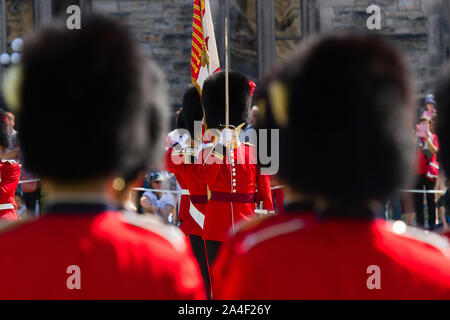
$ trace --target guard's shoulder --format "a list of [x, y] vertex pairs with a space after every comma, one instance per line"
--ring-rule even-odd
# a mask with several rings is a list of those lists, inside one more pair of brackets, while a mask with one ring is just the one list
[[234, 234], [241, 234], [248, 233], [254, 231], [255, 231], [259, 228], [263, 227], [263, 225], [270, 221], [270, 218], [274, 216], [271, 215], [267, 215], [263, 216], [256, 216], [254, 217], [250, 220], [246, 220], [244, 219], [235, 224], [234, 229], [230, 229], [230, 236]]
[[1, 222], [0, 225], [0, 236], [9, 232], [17, 229], [24, 225], [25, 225], [33, 221], [35, 219], [26, 218], [24, 219], [13, 221], [9, 221]]
[[163, 219], [158, 216], [154, 215], [142, 215], [129, 211], [123, 211], [122, 214], [124, 223], [132, 225], [152, 232], [160, 236], [169, 242], [172, 247], [177, 251], [181, 252], [186, 250], [186, 238], [183, 232], [176, 227], [171, 225], [166, 224]]
[[[400, 236], [416, 240], [431, 246], [441, 252], [446, 256], [450, 256], [450, 244], [449, 240], [445, 237], [436, 233], [423, 230], [415, 227], [407, 226], [402, 222], [395, 222], [390, 225], [390, 231]], [[397, 224], [398, 228], [395, 224]]]
[[1, 161], [3, 165], [19, 165], [19, 163], [17, 161], [9, 159], [2, 159]]
[[[292, 219], [279, 219], [281, 220], [266, 218], [262, 218], [263, 220], [259, 222], [259, 227], [256, 225], [252, 225], [248, 230], [244, 235], [238, 245], [237, 251], [241, 253], [245, 253], [251, 250], [257, 246], [268, 241], [288, 235], [298, 231], [304, 228], [306, 223], [301, 217], [296, 217]], [[271, 221], [268, 223], [264, 223], [264, 221]]]

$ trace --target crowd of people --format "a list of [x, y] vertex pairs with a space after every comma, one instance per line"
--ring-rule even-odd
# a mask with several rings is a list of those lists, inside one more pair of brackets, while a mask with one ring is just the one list
[[[448, 192], [436, 201], [435, 193], [427, 193], [427, 225], [425, 221], [423, 192], [398, 193], [408, 186], [431, 192], [450, 169], [450, 73], [443, 76], [435, 96], [429, 95], [416, 125], [412, 79], [402, 54], [382, 39], [367, 35], [334, 34], [303, 41], [290, 57], [277, 63], [259, 84], [253, 96], [254, 85], [241, 71], [218, 71], [207, 78], [202, 87], [187, 86], [173, 132], [168, 129], [167, 85], [159, 68], [141, 52], [129, 30], [109, 18], [93, 15], [84, 17], [81, 30], [70, 30], [57, 24], [37, 31], [25, 41], [21, 64], [15, 67], [16, 77], [5, 77], [11, 89], [4, 98], [17, 117], [16, 123], [5, 113], [0, 114], [0, 152], [19, 158], [23, 166], [12, 160], [3, 160], [0, 167], [0, 219], [4, 220], [0, 228], [0, 299], [424, 299], [450, 299], [450, 247], [446, 213]], [[15, 194], [23, 170], [40, 179], [40, 184], [24, 193], [34, 193], [34, 206], [42, 185], [46, 197], [42, 215], [34, 219], [19, 219]], [[279, 170], [275, 179], [267, 174], [257, 151], [259, 142], [241, 138], [253, 129], [276, 130], [279, 141], [269, 152], [278, 153]], [[385, 220], [385, 207], [390, 198], [394, 221], [406, 212], [408, 223], [422, 228]], [[436, 211], [444, 228], [436, 228]], [[69, 277], [75, 265], [79, 277]]]

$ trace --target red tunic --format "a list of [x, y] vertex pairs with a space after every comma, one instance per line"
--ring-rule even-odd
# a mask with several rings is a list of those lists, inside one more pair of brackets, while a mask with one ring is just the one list
[[[204, 290], [199, 270], [185, 236], [175, 228], [162, 225], [154, 216], [143, 217], [135, 214], [125, 214], [115, 211], [99, 211], [101, 212], [66, 213], [52, 213], [30, 222], [18, 222], [9, 226], [9, 229], [0, 231], [0, 299], [205, 299]], [[79, 283], [81, 288], [69, 289], [67, 283], [76, 283], [73, 279], [74, 271], [67, 268], [74, 265], [79, 267]]]
[[0, 209], [0, 221], [5, 220], [10, 221], [14, 221], [18, 220], [18, 216], [16, 212], [17, 206], [15, 199], [15, 192], [17, 187], [20, 180], [20, 166], [17, 162], [10, 160], [2, 160], [0, 164], [0, 205], [11, 206], [15, 208]]
[[[196, 168], [201, 164], [196, 164], [195, 149], [189, 148], [178, 151], [170, 147], [166, 152], [166, 163], [168, 171], [174, 173], [182, 188], [189, 190], [189, 196], [187, 196], [186, 206], [183, 210], [182, 223], [180, 227], [185, 234], [201, 236], [205, 217], [207, 198], [207, 185], [200, 181], [197, 173], [198, 169]], [[191, 155], [193, 159], [191, 161]]]
[[[213, 271], [213, 278], [216, 284], [216, 298], [221, 299], [450, 299], [450, 265], [448, 243], [443, 237], [438, 238], [445, 248], [441, 248], [410, 236], [407, 230], [404, 234], [395, 233], [390, 223], [383, 220], [316, 220], [311, 214], [305, 215], [297, 212], [278, 215], [264, 220], [242, 233], [238, 233], [230, 242], [225, 244], [220, 253]], [[379, 289], [372, 287], [376, 284], [374, 266], [379, 268]]]
[[[427, 159], [426, 159], [422, 149], [420, 149], [416, 151], [416, 169], [415, 173], [418, 175], [425, 175], [427, 172]], [[433, 144], [438, 150], [439, 148], [439, 144], [437, 135], [433, 134], [432, 135]], [[434, 163], [437, 159], [437, 153], [433, 155], [433, 157], [429, 160]], [[424, 143], [425, 139], [426, 138], [422, 138], [422, 142]]]
[[[273, 207], [269, 176], [260, 174], [259, 168], [256, 164], [256, 156], [254, 153], [254, 148], [248, 144], [240, 143], [235, 148], [226, 150], [227, 156], [222, 155], [217, 151], [206, 150], [202, 153], [203, 165], [198, 166], [198, 175], [208, 186], [211, 193], [211, 197], [206, 207], [206, 212], [205, 223], [202, 236], [204, 240], [224, 241], [227, 233], [229, 229], [233, 230], [235, 224], [242, 219], [249, 220], [255, 216], [254, 212], [256, 204], [263, 203], [263, 208], [272, 211]], [[232, 201], [226, 201], [236, 196], [240, 197], [240, 200]], [[224, 200], [215, 200], [220, 197]]]

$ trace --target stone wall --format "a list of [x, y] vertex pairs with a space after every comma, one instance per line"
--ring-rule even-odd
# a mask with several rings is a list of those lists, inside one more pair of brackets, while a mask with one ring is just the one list
[[[370, 15], [365, 12], [369, 5], [376, 4], [381, 7], [381, 30], [372, 32], [380, 33], [395, 44], [407, 55], [412, 68], [416, 76], [418, 97], [422, 98], [427, 93], [433, 90], [440, 68], [447, 57], [448, 45], [450, 41], [448, 17], [449, 5], [447, 0], [306, 0], [305, 11], [302, 16], [306, 21], [304, 25], [304, 33], [325, 32], [334, 30], [351, 29], [367, 30], [366, 21]], [[81, 3], [89, 3], [95, 11], [103, 12], [116, 17], [131, 27], [148, 56], [153, 57], [164, 70], [170, 84], [170, 97], [172, 105], [180, 105], [183, 92], [190, 83], [190, 60], [192, 21], [192, 0], [91, 0], [85, 0]], [[50, 21], [51, 0], [35, 0], [39, 2], [39, 23]], [[213, 5], [213, 16], [217, 16], [217, 7]]]
[[[2, 53], [6, 50], [5, 49], [3, 46], [3, 32], [2, 27], [3, 29], [2, 23], [2, 19], [3, 15], [1, 1], [0, 4], [0, 53]], [[0, 68], [1, 70], [1, 66]]]
[[192, 19], [193, 9], [192, 0], [173, 0], [169, 1], [165, 0], [137, 1], [132, 0], [124, 1], [94, 0], [92, 3], [93, 10], [107, 13], [118, 18], [129, 26], [137, 36], [145, 52], [156, 61], [163, 69], [170, 84], [170, 97], [172, 105], [180, 105], [183, 93], [187, 87], [191, 83], [190, 68], [192, 25]]
[[381, 30], [369, 31], [381, 34], [404, 52], [407, 56], [412, 69], [416, 76], [416, 89], [418, 97], [422, 98], [427, 93], [433, 91], [440, 68], [446, 57], [442, 31], [443, 21], [441, 0], [319, 0], [315, 2], [316, 18], [316, 31], [324, 32], [326, 31], [348, 29], [367, 30], [366, 23], [369, 16], [366, 12], [368, 6], [374, 4], [379, 5], [381, 9]]

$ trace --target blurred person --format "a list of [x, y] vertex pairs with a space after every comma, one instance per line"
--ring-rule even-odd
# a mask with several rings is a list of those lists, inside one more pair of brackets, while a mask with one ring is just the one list
[[246, 128], [246, 130], [251, 128], [255, 128], [256, 126], [256, 122], [258, 117], [259, 111], [259, 110], [258, 106], [254, 105], [250, 110], [249, 117], [249, 123]]
[[428, 94], [425, 99], [425, 109], [422, 114], [422, 116], [426, 117], [431, 118], [436, 115], [436, 102], [433, 94]]
[[17, 206], [17, 212], [19, 219], [20, 219], [24, 218], [27, 213], [27, 209], [24, 203], [22, 196], [18, 193], [16, 191], [15, 195], [15, 199]]
[[11, 159], [17, 161], [18, 161], [19, 155], [19, 145], [17, 136], [17, 132], [15, 129], [15, 117], [13, 113], [11, 112], [5, 112], [5, 114], [8, 120], [9, 126], [9, 136], [10, 144], [8, 148], [1, 151], [1, 158], [4, 159]]
[[[171, 141], [170, 146], [166, 152], [166, 161], [167, 169], [175, 174], [177, 180], [181, 186], [189, 191], [189, 195], [183, 196], [188, 201], [181, 203], [180, 214], [181, 230], [188, 236], [195, 255], [200, 267], [206, 287], [208, 298], [210, 298], [210, 276], [206, 259], [205, 244], [202, 235], [208, 199], [207, 194], [207, 185], [199, 179], [197, 170], [199, 166], [197, 155], [201, 147], [202, 137], [196, 136], [195, 127], [195, 121], [201, 127], [203, 116], [203, 112], [200, 95], [196, 87], [191, 84], [185, 92], [183, 96], [183, 108], [181, 114], [185, 130], [184, 134], [189, 134], [189, 140], [183, 140], [183, 133], [180, 125], [178, 128], [177, 138]], [[172, 137], [176, 134], [173, 132], [168, 135]], [[202, 134], [201, 129], [199, 134]]]
[[255, 137], [251, 135], [257, 132], [255, 130], [256, 120], [258, 116], [259, 110], [258, 106], [253, 106], [250, 110], [248, 120], [248, 124], [244, 130], [244, 133], [243, 138], [244, 142], [249, 143], [255, 144], [258, 142], [254, 141], [250, 141]]
[[[286, 186], [286, 205], [281, 214], [254, 220], [244, 225], [221, 249], [213, 273], [219, 299], [450, 299], [450, 261], [448, 257], [449, 244], [445, 238], [418, 229], [406, 227], [401, 221], [393, 224], [380, 218], [383, 214], [383, 204], [393, 192], [402, 186], [412, 167], [413, 144], [408, 135], [407, 125], [413, 117], [410, 78], [406, 63], [396, 50], [379, 38], [361, 35], [331, 35], [303, 42], [289, 59], [276, 66], [263, 82], [256, 97], [259, 106], [265, 106], [257, 127], [280, 130], [280, 177]], [[348, 156], [342, 156], [345, 143], [352, 136], [351, 162]], [[305, 156], [304, 150], [315, 150], [315, 157]]]
[[[251, 92], [251, 86], [246, 76], [238, 71], [230, 71], [228, 76], [229, 80], [229, 128], [225, 128], [225, 71], [220, 71], [211, 75], [205, 80], [202, 90], [202, 103], [205, 113], [205, 121], [210, 133], [214, 135], [212, 145], [204, 148], [199, 156], [203, 164], [197, 168], [200, 180], [207, 185], [211, 192], [211, 196], [206, 206], [206, 212], [202, 236], [205, 242], [208, 264], [212, 266], [222, 243], [227, 237], [228, 232], [233, 233], [238, 222], [252, 219], [255, 215], [256, 206], [271, 212], [274, 210], [269, 176], [261, 174], [261, 169], [257, 163], [255, 147], [247, 143], [240, 142], [239, 136], [247, 118], [250, 106]], [[204, 134], [208, 137], [208, 131]]]
[[[181, 232], [166, 226], [153, 216], [141, 216], [134, 213], [124, 213], [121, 209], [136, 178], [144, 173], [149, 166], [155, 166], [162, 151], [163, 141], [162, 136], [167, 124], [167, 104], [166, 87], [160, 71], [142, 54], [129, 30], [110, 19], [95, 15], [85, 15], [81, 30], [68, 30], [65, 25], [45, 27], [25, 40], [20, 70], [22, 80], [15, 85], [18, 102], [17, 124], [26, 167], [31, 172], [40, 176], [46, 195], [46, 213], [40, 218], [10, 225], [0, 231], [0, 299], [204, 299], [204, 290], [200, 274], [189, 246]], [[80, 149], [87, 153], [90, 157], [79, 157]]]
[[[18, 207], [15, 201], [15, 195], [17, 187], [19, 183], [21, 170], [19, 164], [13, 160], [7, 160], [1, 159], [0, 164], [0, 223], [4, 223], [10, 221], [14, 221], [18, 220], [17, 211]], [[0, 111], [0, 152], [9, 148], [10, 144], [10, 138], [11, 130], [10, 123], [4, 111]]]
[[[437, 153], [439, 149], [438, 136], [431, 131], [431, 117], [422, 116], [419, 123], [416, 127], [415, 134], [417, 140], [416, 163], [416, 176], [415, 180], [416, 182], [415, 189], [420, 190], [424, 189], [427, 190], [435, 190], [436, 180], [438, 175], [439, 165], [437, 161]], [[425, 227], [424, 214], [424, 200], [423, 193], [414, 193], [414, 200], [417, 226], [421, 227]], [[435, 195], [431, 193], [427, 193], [426, 196], [428, 211], [428, 229], [433, 230], [435, 226], [436, 216], [436, 210]]]
[[440, 196], [438, 201], [437, 204], [440, 223], [441, 228], [440, 232], [448, 232], [450, 231], [449, 224], [449, 210], [450, 206], [449, 189], [447, 189], [444, 195]]
[[[145, 213], [150, 213], [155, 214], [163, 218], [165, 222], [169, 222], [169, 216], [172, 212], [175, 206], [175, 199], [173, 194], [167, 192], [149, 191], [144, 192], [140, 200], [142, 206]], [[163, 182], [167, 187], [168, 177], [161, 170], [155, 169], [150, 173], [149, 182], [150, 188], [156, 190], [163, 189]]]

